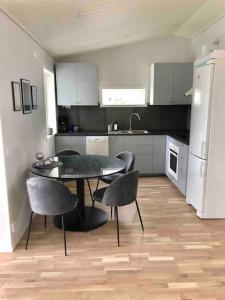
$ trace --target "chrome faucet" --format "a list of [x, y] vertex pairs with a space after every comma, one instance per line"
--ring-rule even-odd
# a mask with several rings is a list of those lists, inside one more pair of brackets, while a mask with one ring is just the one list
[[130, 124], [129, 131], [132, 131], [133, 130], [132, 125], [132, 117], [135, 116], [139, 119], [140, 122], [141, 118], [139, 114], [137, 113], [132, 113], [130, 117]]

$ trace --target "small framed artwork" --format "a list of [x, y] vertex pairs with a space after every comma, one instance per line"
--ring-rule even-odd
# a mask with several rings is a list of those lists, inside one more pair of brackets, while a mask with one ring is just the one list
[[20, 84], [21, 83], [12, 81], [11, 84], [12, 88], [12, 92], [13, 104], [14, 111], [20, 111], [22, 110], [21, 95]]
[[31, 93], [32, 105], [32, 109], [37, 109], [38, 105], [37, 104], [37, 87], [35, 86], [31, 86]]
[[32, 107], [31, 94], [30, 81], [25, 79], [21, 79], [21, 89], [22, 95], [23, 113], [26, 114], [31, 113], [32, 111]]

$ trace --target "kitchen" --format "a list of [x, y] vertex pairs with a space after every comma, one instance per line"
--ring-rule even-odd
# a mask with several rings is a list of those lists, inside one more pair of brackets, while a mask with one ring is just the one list
[[[2, 72], [0, 80], [3, 100], [0, 104], [0, 177], [3, 187], [1, 191], [0, 222], [2, 233], [0, 243], [0, 252], [15, 252], [0, 254], [0, 267], [3, 271], [0, 281], [0, 297], [14, 298], [16, 290], [21, 300], [25, 295], [36, 300], [54, 297], [68, 298], [105, 298], [168, 299], [169, 294], [171, 299], [223, 299], [225, 293], [223, 287], [225, 206], [223, 199], [225, 193], [223, 133], [225, 129], [223, 97], [224, 93], [225, 61], [224, 18], [221, 14], [225, 9], [220, 1], [184, 1], [182, 6], [175, 0], [165, 6], [162, 1], [122, 1], [93, 1], [77, 2], [72, 0], [54, 3], [50, 1], [33, 3], [0, 1], [0, 35], [5, 41], [0, 50]], [[47, 176], [55, 186], [62, 183], [77, 204], [76, 210], [80, 228], [74, 225], [69, 228], [66, 217], [63, 222], [58, 216], [36, 215], [32, 218], [26, 181], [40, 178], [48, 182]], [[137, 197], [136, 202], [117, 209], [98, 200], [98, 192], [110, 186], [103, 177], [119, 174], [124, 167], [113, 165], [121, 154], [132, 154], [135, 159], [134, 165], [128, 173], [139, 171]], [[31, 107], [30, 112], [16, 111], [11, 82], [22, 84], [23, 77], [30, 81], [31, 88], [36, 87], [37, 104]], [[37, 163], [43, 164], [45, 160], [57, 164], [53, 169], [33, 170]], [[98, 163], [107, 161], [111, 163], [101, 168], [90, 160], [100, 156]], [[67, 160], [59, 156], [64, 150], [74, 154]], [[101, 224], [93, 216], [94, 211], [102, 214]], [[76, 167], [83, 172], [82, 176], [73, 173]], [[128, 180], [126, 191], [133, 190]], [[35, 295], [34, 288], [38, 288], [39, 294]], [[86, 221], [90, 223], [90, 228], [85, 227]], [[71, 213], [74, 222], [74, 209]], [[92, 214], [87, 214], [87, 207]]]

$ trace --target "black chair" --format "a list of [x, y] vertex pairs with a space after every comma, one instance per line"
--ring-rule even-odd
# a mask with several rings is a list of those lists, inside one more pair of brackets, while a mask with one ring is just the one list
[[[57, 153], [56, 155], [57, 157], [64, 156], [76, 155], [80, 155], [80, 153], [74, 150], [70, 149], [66, 149], [64, 150], [63, 150]], [[88, 186], [92, 201], [93, 205], [94, 203], [93, 195], [92, 193], [90, 185], [89, 179], [87, 179]], [[68, 179], [64, 179], [63, 182], [73, 181], [74, 180]]]
[[118, 207], [125, 206], [135, 201], [142, 229], [144, 232], [144, 228], [139, 208], [136, 197], [137, 197], [138, 179], [139, 175], [139, 171], [133, 171], [123, 175], [116, 179], [107, 187], [101, 188], [95, 191], [93, 195], [94, 200], [105, 205], [115, 209], [116, 222], [117, 226], [117, 234], [118, 246], [120, 246], [119, 231], [119, 226]]
[[99, 185], [99, 181], [103, 181], [105, 183], [109, 184], [114, 181], [114, 180], [131, 171], [133, 171], [134, 167], [135, 160], [135, 156], [132, 152], [126, 151], [120, 153], [115, 157], [122, 160], [126, 163], [125, 169], [115, 174], [110, 175], [99, 178], [97, 183], [96, 190], [97, 190]]
[[64, 240], [64, 246], [65, 256], [67, 255], [66, 238], [64, 223], [64, 214], [65, 214], [71, 211], [75, 208], [77, 201], [77, 196], [71, 193], [69, 189], [62, 183], [57, 181], [42, 178], [38, 177], [33, 177], [26, 180], [28, 193], [31, 209], [31, 213], [28, 232], [27, 237], [25, 249], [27, 250], [30, 233], [32, 221], [32, 218], [34, 213], [45, 216], [45, 225], [46, 223], [46, 216], [54, 216], [58, 215], [61, 216], [63, 232]]

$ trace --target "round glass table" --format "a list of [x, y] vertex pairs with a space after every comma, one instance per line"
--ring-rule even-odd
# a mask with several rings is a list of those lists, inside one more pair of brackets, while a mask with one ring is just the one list
[[[66, 230], [75, 231], [88, 231], [96, 228], [104, 224], [108, 221], [108, 216], [106, 212], [93, 206], [86, 206], [85, 203], [84, 180], [91, 178], [99, 178], [103, 176], [110, 175], [122, 171], [125, 167], [125, 162], [119, 159], [100, 155], [72, 155], [68, 156], [55, 157], [54, 160], [60, 162], [60, 166], [52, 168], [45, 168], [39, 169], [32, 167], [31, 172], [36, 175], [63, 181], [68, 180], [76, 180], [78, 203], [76, 208], [71, 212], [65, 215], [64, 220]], [[60, 216], [54, 216], [54, 223], [58, 228], [62, 227]]]

